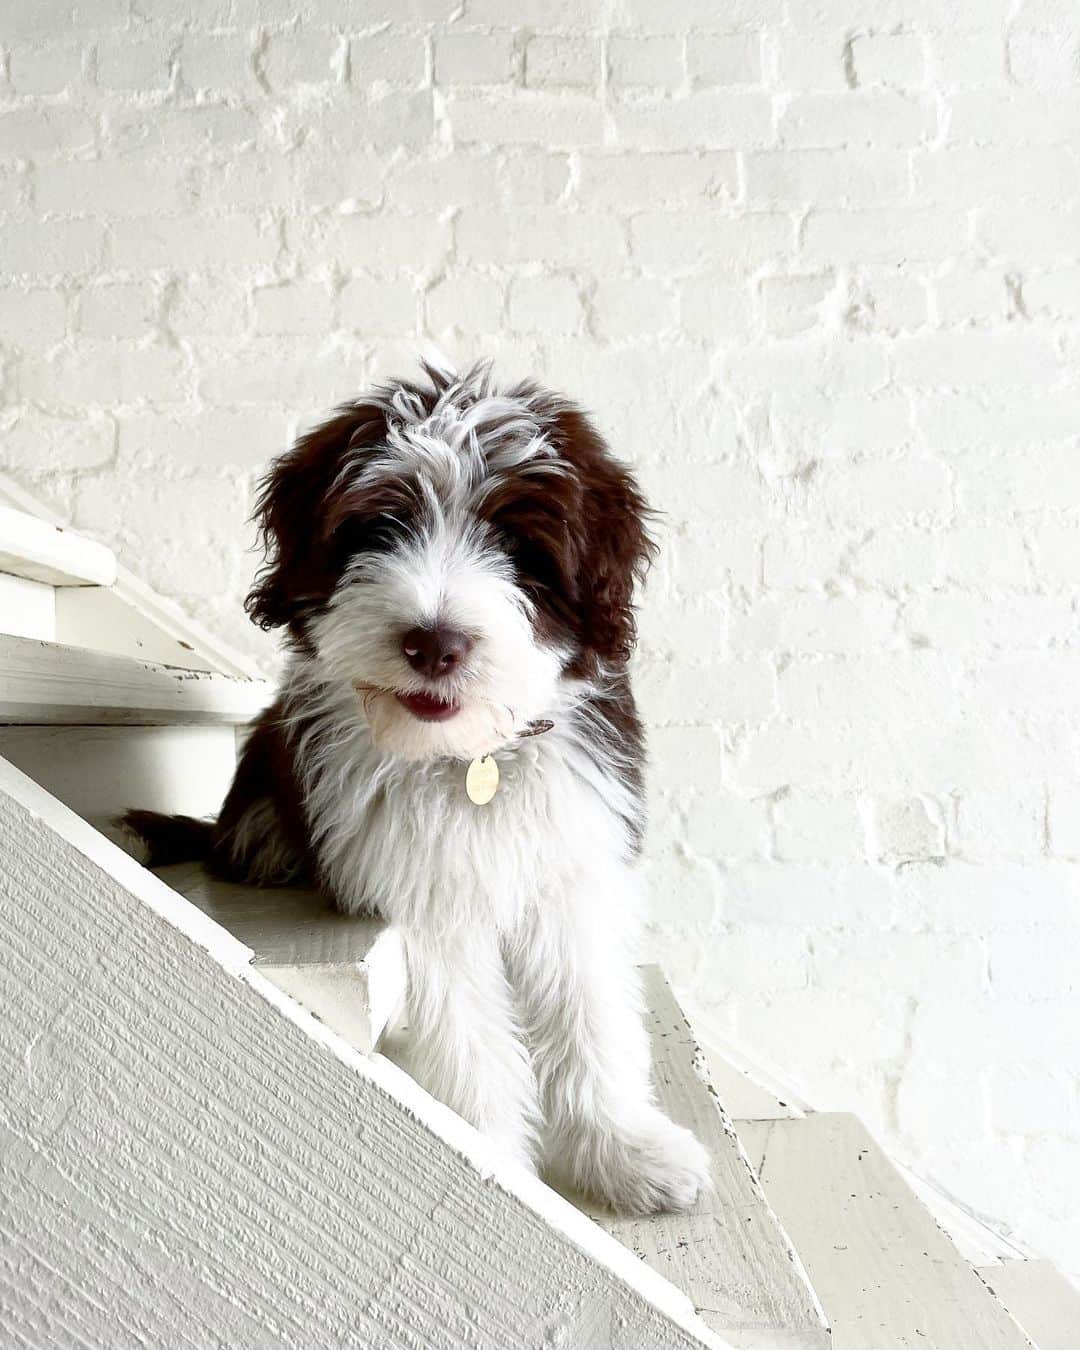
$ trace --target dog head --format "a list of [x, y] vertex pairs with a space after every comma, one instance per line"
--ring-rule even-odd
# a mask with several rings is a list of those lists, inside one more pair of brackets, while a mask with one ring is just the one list
[[344, 408], [274, 463], [256, 504], [267, 557], [246, 605], [261, 627], [287, 626], [294, 646], [312, 664], [318, 682], [354, 690], [357, 715], [367, 719], [379, 747], [415, 759], [442, 756], [470, 758], [491, 752], [558, 708], [562, 681], [599, 678], [625, 665], [635, 640], [633, 592], [652, 549], [646, 530], [646, 508], [634, 481], [577, 407], [531, 383], [497, 392], [484, 365], [459, 376], [426, 365], [427, 384], [395, 382]]

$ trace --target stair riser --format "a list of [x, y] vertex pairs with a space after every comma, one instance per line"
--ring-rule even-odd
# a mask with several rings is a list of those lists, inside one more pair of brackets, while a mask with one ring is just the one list
[[216, 813], [229, 786], [236, 763], [236, 730], [231, 727], [0, 726], [0, 754], [85, 819], [97, 824], [130, 807], [202, 816]]

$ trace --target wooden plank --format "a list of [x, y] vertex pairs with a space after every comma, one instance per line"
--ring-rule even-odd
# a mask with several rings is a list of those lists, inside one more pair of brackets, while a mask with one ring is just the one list
[[273, 689], [263, 682], [149, 663], [26, 638], [0, 637], [0, 722], [47, 724], [230, 724], [249, 721], [273, 699]]
[[187, 863], [155, 869], [158, 876], [253, 951], [253, 962], [267, 978], [365, 1054], [375, 1050], [388, 1023], [398, 1014], [405, 997], [406, 971], [403, 945], [398, 933], [375, 918], [344, 916], [316, 891], [304, 888], [263, 888], [226, 883], [208, 874], [201, 864]]
[[686, 1292], [705, 1322], [741, 1347], [827, 1347], [830, 1343], [821, 1310], [789, 1243], [758, 1184], [722, 1106], [706, 1080], [701, 1051], [660, 970], [647, 966], [643, 971], [658, 1102], [673, 1119], [692, 1130], [712, 1155], [715, 1190], [687, 1214], [635, 1219], [616, 1217], [594, 1208], [588, 1210], [606, 1230]]
[[980, 1268], [977, 1273], [1003, 1303], [1038, 1350], [1076, 1350], [1080, 1342], [1080, 1293], [1050, 1262], [1043, 1260], [1009, 1260], [997, 1265]]
[[794, 1119], [739, 1123], [738, 1131], [748, 1148], [764, 1189], [800, 1254], [830, 1321], [834, 1350], [1030, 1350], [1030, 1344], [1000, 1302], [994, 1298], [923, 1207], [861, 1123], [853, 1115], [824, 1113]]
[[[0, 632], [15, 636], [51, 640], [55, 640], [56, 614], [55, 598], [57, 591], [53, 586], [0, 572]], [[95, 588], [83, 593], [97, 593]]]
[[380, 919], [348, 916], [334, 909], [331, 901], [317, 891], [302, 887], [261, 887], [233, 884], [211, 876], [200, 863], [185, 863], [154, 869], [162, 880], [252, 949], [256, 965], [283, 966], [311, 966], [342, 965], [365, 960], [387, 927]]
[[106, 546], [78, 535], [70, 529], [38, 518], [34, 515], [7, 505], [0, 505], [0, 571], [54, 586], [113, 585], [117, 573], [115, 557]]
[[775, 1092], [756, 1080], [751, 1069], [735, 1064], [730, 1050], [721, 1051], [709, 1045], [702, 1045], [709, 1078], [728, 1115], [732, 1120], [751, 1119], [796, 1118], [805, 1112], [792, 1101], [780, 1099]]
[[555, 1346], [609, 1350], [733, 1350], [730, 1342], [709, 1332], [681, 1295], [380, 1056], [363, 1057], [279, 992], [248, 964], [249, 950], [12, 767], [0, 762], [0, 1134], [5, 1165], [0, 1198], [0, 1295], [6, 1340], [15, 1345], [76, 1345], [135, 1350], [140, 1346], [295, 1346], [315, 1350], [354, 1346], [385, 1350], [550, 1350]]
[[70, 588], [56, 591], [55, 614], [55, 640], [64, 644], [162, 664], [207, 671], [218, 668], [210, 658], [202, 654], [188, 638], [168, 632], [132, 607], [115, 588]]
[[89, 822], [99, 824], [132, 807], [202, 816], [217, 813], [237, 765], [234, 728], [227, 726], [138, 727], [120, 726], [6, 726], [0, 726], [0, 754]]

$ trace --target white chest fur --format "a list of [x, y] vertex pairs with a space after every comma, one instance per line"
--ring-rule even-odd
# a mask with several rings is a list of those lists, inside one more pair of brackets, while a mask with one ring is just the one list
[[625, 817], [633, 810], [628, 791], [612, 765], [567, 721], [541, 737], [521, 741], [495, 754], [500, 774], [499, 790], [487, 805], [475, 806], [465, 791], [466, 763], [456, 760], [407, 761], [376, 749], [366, 728], [350, 711], [327, 712], [305, 737], [299, 760], [306, 779], [306, 797], [318, 852], [340, 903], [355, 909], [374, 907], [390, 921], [434, 927], [479, 919], [508, 931], [527, 907], [549, 895], [588, 885], [590, 875], [607, 876], [631, 854]]

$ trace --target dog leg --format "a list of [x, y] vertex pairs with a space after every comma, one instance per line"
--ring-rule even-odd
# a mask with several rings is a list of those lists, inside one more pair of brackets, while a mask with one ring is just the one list
[[514, 1159], [534, 1172], [539, 1115], [536, 1083], [528, 1052], [521, 1038], [501, 953], [493, 932], [455, 931], [433, 934], [410, 931], [405, 934], [409, 981], [409, 1031], [408, 1070], [435, 1096], [463, 1116]]
[[526, 922], [508, 952], [511, 975], [520, 996], [546, 1123], [543, 1140], [546, 1169], [556, 1178], [626, 1214], [688, 1209], [711, 1183], [708, 1155], [693, 1134], [669, 1120], [653, 1102], [648, 1041], [643, 1025], [640, 985], [629, 955], [618, 938], [621, 924], [604, 898], [616, 901], [637, 883], [627, 871], [614, 881], [609, 898], [592, 893], [540, 906]]

